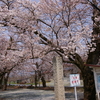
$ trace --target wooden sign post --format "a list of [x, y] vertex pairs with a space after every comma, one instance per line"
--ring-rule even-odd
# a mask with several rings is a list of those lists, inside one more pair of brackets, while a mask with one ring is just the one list
[[54, 76], [54, 86], [55, 96], [55, 100], [65, 100], [65, 95], [64, 86], [63, 75], [63, 71], [62, 58], [58, 56], [56, 57], [54, 57], [53, 60]]

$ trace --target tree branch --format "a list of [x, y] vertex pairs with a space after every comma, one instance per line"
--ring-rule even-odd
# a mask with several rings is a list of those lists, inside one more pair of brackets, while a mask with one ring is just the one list
[[98, 7], [96, 6], [98, 5], [96, 5], [90, 1], [88, 0], [87, 0], [91, 5], [93, 7], [99, 11], [100, 11], [100, 8]]

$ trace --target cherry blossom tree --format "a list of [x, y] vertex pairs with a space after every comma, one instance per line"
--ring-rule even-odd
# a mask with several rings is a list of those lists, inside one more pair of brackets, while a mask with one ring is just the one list
[[[0, 85], [2, 85], [3, 90], [5, 90], [7, 86], [7, 81], [10, 73], [13, 69], [14, 68], [16, 67], [26, 59], [26, 55], [28, 59], [28, 56], [26, 54], [27, 50], [25, 50], [23, 46], [24, 44], [22, 40], [21, 42], [22, 37], [21, 39], [22, 36], [19, 36], [18, 32], [22, 33], [22, 29], [21, 31], [20, 27], [11, 27], [15, 25], [14, 23], [15, 21], [17, 22], [15, 17], [15, 14], [17, 14], [17, 2], [16, 4], [15, 0], [1, 0], [0, 3], [1, 7], [0, 5], [0, 30], [1, 28], [0, 35], [3, 36], [3, 35], [5, 36], [1, 38], [1, 49], [2, 47], [1, 52], [1, 58], [0, 62], [1, 60], [0, 75], [0, 83], [1, 81]], [[19, 23], [20, 19], [17, 24], [20, 25]], [[16, 13], [14, 13], [15, 11]], [[17, 31], [17, 35], [16, 33]], [[3, 48], [3, 52], [2, 50]]]
[[0, 85], [2, 85], [2, 89], [5, 90], [6, 90], [7, 86], [7, 83], [9, 76], [10, 73], [13, 69], [14, 68], [16, 67], [25, 60], [25, 55], [24, 57], [25, 53], [24, 52], [18, 51], [16, 50], [16, 46], [14, 40], [13, 41], [11, 36], [10, 39], [7, 40], [7, 37], [1, 37], [0, 41], [0, 45], [1, 49], [0, 52], [0, 72], [1, 76], [0, 74], [0, 80], [1, 84]]
[[[49, 51], [54, 51], [58, 53], [60, 56], [65, 57], [67, 56], [70, 62], [76, 65], [81, 70], [84, 83], [84, 99], [89, 100], [93, 99], [93, 100], [97, 99], [95, 97], [95, 88], [94, 84], [93, 73], [92, 71], [87, 64], [95, 64], [98, 62], [99, 56], [97, 51], [98, 51], [99, 46], [97, 42], [94, 42], [96, 34], [92, 35], [92, 26], [93, 27], [95, 28], [93, 25], [98, 23], [98, 27], [99, 27], [99, 24], [98, 21], [93, 24], [92, 24], [92, 20], [90, 19], [92, 15], [92, 12], [93, 10], [91, 6], [87, 4], [87, 2], [79, 0], [72, 1], [66, 0], [68, 1], [62, 0], [48, 0], [50, 1], [45, 0], [41, 0], [39, 8], [38, 9], [40, 13], [41, 11], [41, 16], [38, 20], [37, 18], [39, 24], [41, 28], [41, 31], [36, 30], [35, 34], [39, 34], [39, 35], [44, 41], [42, 42], [46, 43], [51, 46], [51, 50]], [[98, 35], [98, 31], [96, 29], [100, 29], [96, 27], [96, 28], [94, 31], [93, 29], [93, 33], [96, 32]], [[83, 57], [88, 58], [84, 60], [83, 61]], [[95, 4], [97, 3], [95, 0]], [[97, 12], [93, 12], [96, 13], [97, 15]], [[95, 58], [96, 56], [96, 60]], [[99, 20], [99, 17], [98, 18]], [[96, 54], [98, 55], [95, 55]]]
[[[1, 0], [3, 5], [2, 4], [1, 11], [1, 15], [0, 20], [1, 19], [0, 25], [8, 27], [7, 28], [7, 32], [9, 28], [9, 32], [16, 33], [19, 38], [20, 36], [21, 43], [23, 44], [27, 44], [29, 45], [24, 45], [23, 48], [27, 48], [28, 52], [27, 54], [33, 59], [34, 58], [33, 49], [34, 46], [32, 42], [34, 41], [35, 45], [37, 45], [41, 47], [39, 48], [44, 48], [43, 55], [40, 55], [42, 58], [44, 54], [47, 54], [51, 52], [55, 52], [62, 57], [63, 61], [68, 63], [69, 62], [75, 64], [81, 71], [84, 83], [84, 99], [87, 100], [94, 100], [96, 99], [95, 94], [95, 88], [93, 74], [91, 68], [89, 68], [88, 64], [97, 64], [99, 57], [99, 47], [100, 49], [98, 37], [99, 38], [99, 16], [99, 0], [92, 0], [92, 2], [88, 0], [42, 0], [38, 3], [27, 0], [17, 0], [9, 3], [3, 1], [5, 0]], [[29, 46], [32, 45], [30, 51], [27, 46], [31, 47]], [[28, 41], [33, 40], [30, 42]], [[6, 12], [6, 17], [5, 15]], [[86, 58], [85, 60], [83, 59]]]
[[[1, 25], [4, 27], [6, 27], [6, 31], [10, 32], [10, 35], [14, 35], [16, 39], [17, 44], [18, 42], [19, 47], [13, 48], [12, 46], [13, 40], [11, 37], [11, 43], [8, 48], [10, 50], [18, 50], [23, 51], [23, 48], [25, 52], [26, 51], [25, 53], [24, 51], [25, 55], [27, 51], [27, 58], [31, 61], [33, 61], [30, 63], [31, 65], [32, 68], [32, 64], [37, 66], [38, 67], [38, 64], [36, 63], [34, 63], [34, 59], [38, 59], [39, 57], [39, 59], [43, 58], [43, 56], [46, 52], [46, 51], [48, 48], [48, 46], [38, 44], [38, 42], [41, 42], [40, 37], [35, 35], [34, 32], [38, 27], [36, 17], [37, 19], [37, 14], [35, 15], [36, 10], [35, 12], [36, 7], [35, 3], [33, 4], [26, 0], [27, 1], [22, 1], [18, 0], [14, 1], [9, 5], [7, 4], [9, 0], [5, 2], [2, 0], [3, 8], [4, 6], [5, 10], [1, 8], [2, 10], [2, 14], [1, 21], [2, 19]], [[45, 82], [43, 75], [41, 73], [41, 79]], [[38, 68], [35, 68], [34, 69], [37, 74], [37, 72]], [[3, 16], [6, 12], [7, 14], [7, 16]], [[37, 84], [37, 81], [36, 82]]]

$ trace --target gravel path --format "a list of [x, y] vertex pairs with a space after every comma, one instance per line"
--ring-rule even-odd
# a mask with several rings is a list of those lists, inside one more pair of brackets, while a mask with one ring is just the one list
[[[29, 89], [18, 89], [16, 90], [10, 90], [4, 91], [0, 91], [0, 100], [54, 100], [54, 91], [39, 90]], [[75, 100], [74, 95], [74, 93], [66, 92], [65, 94], [66, 100]], [[79, 98], [82, 98], [83, 97], [83, 93], [78, 93], [78, 99], [79, 100]]]

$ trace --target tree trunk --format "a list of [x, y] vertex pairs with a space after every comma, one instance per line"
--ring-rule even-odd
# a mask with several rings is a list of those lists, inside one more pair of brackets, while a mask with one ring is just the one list
[[3, 78], [4, 77], [0, 76], [0, 89], [2, 89], [2, 82]]
[[2, 90], [7, 90], [7, 85], [10, 72], [9, 70], [8, 74], [7, 72], [3, 78], [3, 81]]
[[43, 88], [44, 87], [46, 87], [46, 82], [44, 77], [42, 76], [41, 78]]
[[2, 81], [2, 87], [1, 87], [3, 91], [4, 89], [4, 80], [5, 76], [3, 76]]
[[38, 83], [36, 82], [38, 81], [37, 78], [37, 71], [35, 71], [35, 86], [36, 88]]
[[85, 66], [85, 68], [82, 74], [83, 78], [84, 88], [84, 100], [96, 100], [96, 96], [95, 85], [93, 72], [91, 70], [88, 66]]
[[2, 88], [3, 92], [5, 90], [7, 90], [7, 78], [4, 78], [4, 82], [3, 83]]

